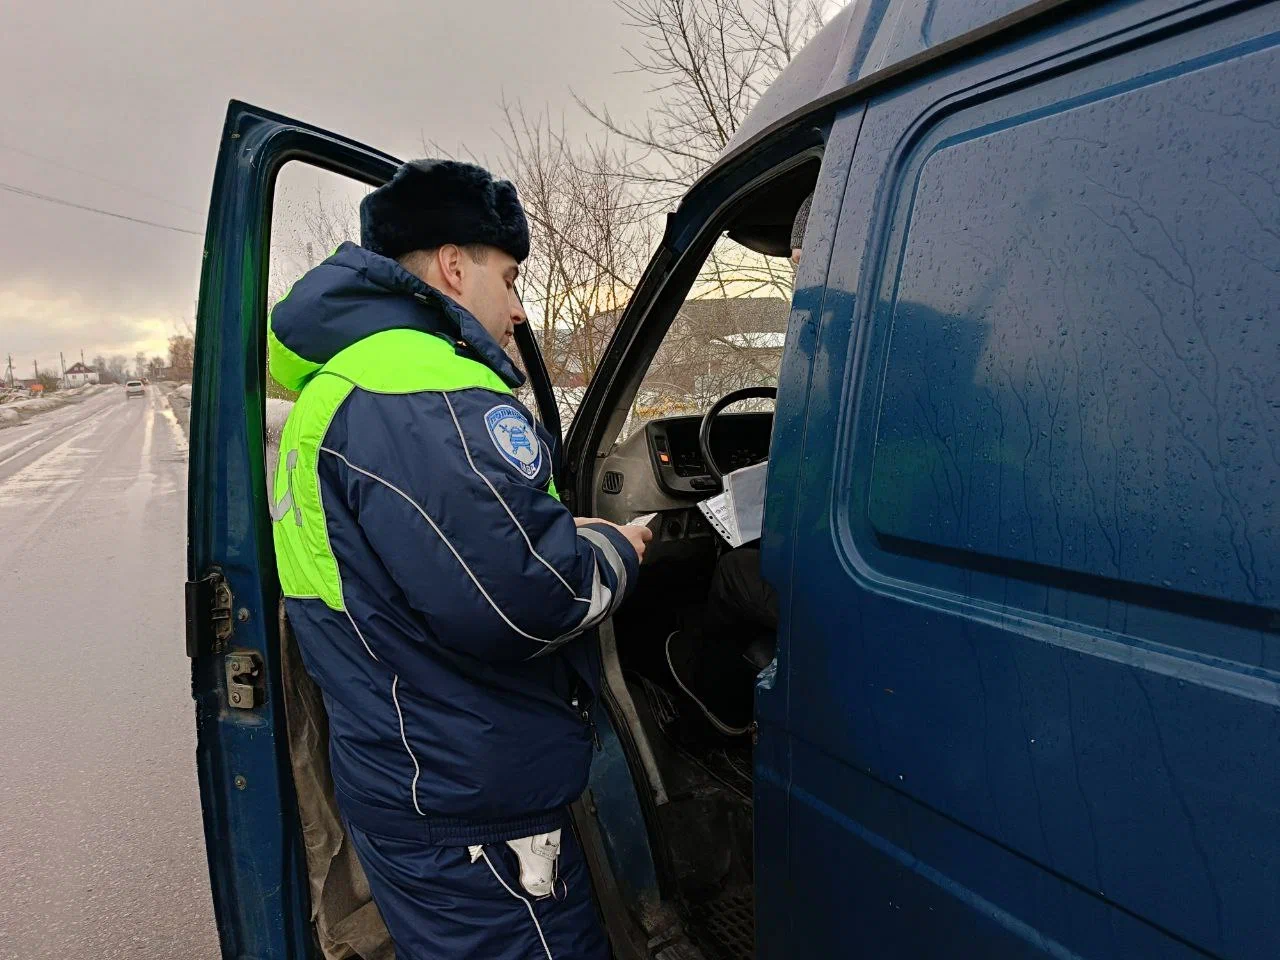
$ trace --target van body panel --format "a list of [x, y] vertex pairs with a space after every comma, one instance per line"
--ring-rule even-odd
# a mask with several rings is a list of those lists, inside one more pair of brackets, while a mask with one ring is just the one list
[[722, 162], [772, 126], [810, 111], [824, 101], [840, 97], [846, 88], [899, 67], [940, 48], [957, 45], [1038, 17], [1052, 15], [1058, 7], [1068, 6], [1060, 0], [861, 0], [843, 7], [793, 59], [768, 88], [730, 140], [721, 158]]
[[[1275, 163], [1277, 5], [1137, 5], [1104, 8], [884, 94], [867, 105], [842, 207], [820, 333], [796, 344], [786, 374], [806, 376], [805, 436], [799, 487], [770, 502], [769, 532], [792, 530], [789, 548], [766, 539], [765, 564], [784, 598], [777, 680], [762, 702], [786, 689], [786, 727], [773, 751], [788, 756], [788, 922], [819, 955], [836, 955], [855, 928], [879, 956], [944, 956], [956, 934], [982, 956], [1274, 956], [1280, 947], [1272, 906], [1280, 896], [1276, 578], [1274, 407], [1277, 281]], [[841, 870], [814, 869], [813, 858], [830, 854]]]
[[[805, 417], [818, 337], [827, 311], [842, 309], [840, 295], [826, 286], [849, 171], [864, 108], [858, 104], [837, 120], [827, 138], [810, 213], [805, 252], [798, 270], [779, 378], [769, 462], [761, 558], [762, 576], [780, 590], [780, 630], [785, 633], [790, 619], [786, 608], [790, 592], [782, 586], [790, 581], [796, 560], [793, 499], [799, 495], [808, 422]], [[789, 905], [792, 888], [790, 849], [789, 788], [791, 780], [791, 743], [788, 734], [787, 642], [780, 639], [778, 658], [756, 686], [756, 715], [759, 731], [754, 760], [756, 938], [760, 956], [788, 956], [795, 942]]]

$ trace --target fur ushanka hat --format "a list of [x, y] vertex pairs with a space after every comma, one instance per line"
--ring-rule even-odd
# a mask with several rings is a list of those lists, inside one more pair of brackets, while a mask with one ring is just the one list
[[451, 160], [423, 159], [402, 164], [390, 181], [368, 194], [361, 203], [361, 245], [369, 251], [394, 259], [414, 250], [434, 249], [447, 244], [481, 244], [499, 248], [521, 262], [528, 256], [530, 243], [528, 223], [512, 182], [494, 179], [488, 171], [476, 165]]

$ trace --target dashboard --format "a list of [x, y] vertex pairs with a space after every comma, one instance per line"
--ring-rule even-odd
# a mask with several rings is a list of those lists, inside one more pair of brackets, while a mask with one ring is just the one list
[[[708, 474], [697, 442], [702, 418], [696, 415], [653, 420], [614, 448], [597, 469], [594, 515], [615, 523], [626, 523], [650, 513], [661, 515], [651, 526], [655, 535], [646, 555], [646, 564], [684, 559], [704, 564], [719, 540], [696, 504], [713, 494], [717, 487]], [[773, 412], [722, 413], [713, 425], [710, 441], [717, 464], [726, 472], [768, 459], [773, 423]]]
[[[708, 474], [698, 444], [701, 416], [678, 416], [651, 421], [618, 446], [606, 457], [597, 474], [596, 515], [623, 524], [642, 514], [687, 508], [715, 492], [716, 484]], [[773, 424], [773, 412], [722, 413], [714, 422], [710, 439], [712, 451], [721, 470], [727, 472], [767, 460]]]
[[[661, 487], [670, 494], [696, 496], [714, 492], [718, 486], [708, 473], [698, 442], [701, 417], [674, 417], [649, 422], [644, 429], [654, 473]], [[710, 441], [711, 451], [720, 470], [727, 473], [768, 459], [773, 413], [721, 414], [713, 423]]]

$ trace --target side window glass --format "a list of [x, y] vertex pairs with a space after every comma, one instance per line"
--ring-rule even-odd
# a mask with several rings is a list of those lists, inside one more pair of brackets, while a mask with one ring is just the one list
[[341, 176], [303, 162], [291, 161], [282, 168], [277, 177], [273, 202], [269, 251], [268, 310], [285, 297], [293, 283], [311, 268], [328, 258], [343, 241], [360, 242], [359, 204], [371, 188], [364, 183]]
[[[266, 309], [270, 310], [287, 295], [294, 282], [310, 269], [327, 258], [345, 241], [359, 242], [359, 203], [371, 188], [365, 184], [298, 161], [291, 161], [282, 168], [277, 176], [272, 211]], [[267, 476], [269, 487], [274, 475], [280, 431], [298, 393], [272, 379], [268, 373], [266, 410], [267, 440]]]

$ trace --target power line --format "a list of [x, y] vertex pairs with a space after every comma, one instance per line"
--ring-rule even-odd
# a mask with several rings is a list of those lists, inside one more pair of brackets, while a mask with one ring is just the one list
[[17, 186], [0, 182], [0, 189], [21, 196], [85, 211], [170, 231], [202, 237], [203, 232], [152, 221], [69, 201], [65, 199], [36, 192]]
[[201, 211], [149, 192], [130, 184], [114, 180], [74, 166], [56, 158], [44, 155], [0, 141], [0, 149], [57, 166], [61, 168], [134, 193], [147, 198], [166, 204], [199, 216]]

